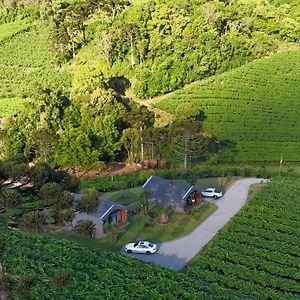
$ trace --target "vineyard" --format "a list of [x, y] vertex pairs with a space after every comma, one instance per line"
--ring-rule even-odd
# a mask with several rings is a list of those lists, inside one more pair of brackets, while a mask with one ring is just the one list
[[[73, 243], [65, 241], [59, 241], [17, 233], [0, 233], [1, 236], [7, 239], [3, 262], [5, 271], [15, 275], [32, 275], [35, 279], [36, 283], [31, 289], [30, 299], [41, 299], [42, 294], [44, 299], [121, 299], [131, 299], [135, 298], [144, 299], [206, 299], [229, 298], [227, 290], [214, 284], [209, 286], [191, 280], [184, 275], [158, 266], [146, 264], [136, 260], [113, 253], [102, 251], [90, 251]], [[65, 288], [58, 288], [53, 283], [53, 278], [61, 272], [67, 272], [71, 280]], [[231, 299], [239, 299], [233, 295]]]
[[204, 129], [215, 136], [219, 140], [231, 145], [231, 159], [238, 161], [279, 161], [282, 154], [284, 160], [299, 161], [300, 145], [300, 75], [299, 71], [300, 65], [300, 51], [289, 51], [250, 63], [232, 71], [201, 81], [174, 93], [157, 103], [158, 107], [173, 113], [179, 103], [190, 101], [205, 113]]
[[[30, 291], [29, 299], [40, 299], [40, 294], [45, 299], [118, 299], [122, 294], [122, 299], [131, 299], [137, 297], [141, 299], [293, 299], [300, 298], [300, 276], [299, 243], [300, 237], [298, 228], [300, 220], [300, 179], [284, 178], [276, 178], [263, 190], [254, 196], [242, 211], [207, 249], [203, 254], [196, 257], [183, 273], [179, 273], [111, 252], [84, 248], [75, 243], [66, 240], [60, 241], [35, 235], [17, 232], [0, 231], [0, 236], [6, 240], [2, 261], [5, 272], [17, 276], [31, 275], [35, 279]], [[68, 280], [60, 282], [65, 286], [56, 286], [54, 278], [63, 273], [67, 275]]]
[[17, 22], [0, 25], [0, 60], [1, 64], [0, 73], [0, 83], [1, 87], [0, 96], [0, 116], [13, 114], [21, 109], [25, 99], [33, 96], [36, 92], [37, 87], [63, 87], [69, 80], [69, 75], [64, 71], [56, 69], [55, 65], [51, 58], [52, 56], [48, 39], [48, 30], [45, 26], [38, 23], [30, 26], [24, 21]]
[[252, 199], [251, 201], [220, 236], [208, 249], [202, 256], [198, 256], [186, 270], [186, 274], [190, 278], [208, 283], [216, 283], [225, 288], [242, 293], [248, 298], [263, 299], [299, 299], [300, 295], [300, 262], [299, 258], [300, 250], [300, 234], [299, 230], [300, 218], [300, 180], [277, 178], [266, 188]]

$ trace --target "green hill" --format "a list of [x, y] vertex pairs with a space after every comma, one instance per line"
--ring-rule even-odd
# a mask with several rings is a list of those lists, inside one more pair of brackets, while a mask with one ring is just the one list
[[231, 151], [225, 153], [224, 157], [238, 161], [279, 161], [282, 154], [283, 160], [300, 161], [300, 51], [289, 51], [258, 60], [226, 73], [193, 84], [168, 96], [156, 105], [160, 108], [173, 113], [179, 103], [190, 101], [205, 113], [204, 130], [212, 134], [219, 140], [231, 146]]

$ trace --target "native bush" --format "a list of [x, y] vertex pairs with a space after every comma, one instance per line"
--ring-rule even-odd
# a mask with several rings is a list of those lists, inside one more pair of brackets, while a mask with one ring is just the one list
[[79, 210], [87, 212], [92, 212], [96, 211], [96, 210], [98, 206], [98, 200], [96, 195], [94, 194], [88, 194], [84, 196], [83, 196], [77, 204], [76, 208]]
[[43, 213], [39, 211], [31, 211], [23, 216], [20, 223], [22, 228], [23, 227], [29, 230], [41, 230], [43, 226], [45, 223], [45, 218]]
[[11, 189], [6, 189], [1, 192], [0, 199], [0, 204], [2, 207], [9, 208], [14, 208], [20, 205], [21, 203], [21, 195], [17, 190]]
[[95, 229], [95, 225], [92, 220], [80, 220], [75, 226], [75, 232], [81, 235], [88, 237], [93, 237], [93, 236]]

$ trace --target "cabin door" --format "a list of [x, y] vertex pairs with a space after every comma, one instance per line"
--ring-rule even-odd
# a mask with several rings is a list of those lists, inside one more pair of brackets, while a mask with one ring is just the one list
[[195, 196], [194, 194], [195, 200], [195, 204], [200, 204], [201, 202], [201, 193], [199, 191], [195, 191]]

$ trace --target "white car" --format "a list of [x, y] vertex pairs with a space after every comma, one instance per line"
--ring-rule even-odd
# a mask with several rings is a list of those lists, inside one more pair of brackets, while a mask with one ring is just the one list
[[125, 246], [125, 251], [128, 253], [142, 253], [150, 255], [151, 254], [155, 253], [157, 250], [157, 245], [153, 243], [146, 241], [141, 241], [134, 243], [130, 243]]
[[220, 191], [215, 188], [209, 188], [207, 189], [202, 191], [201, 194], [204, 197], [211, 197], [215, 199], [222, 197], [223, 195], [222, 191]]

